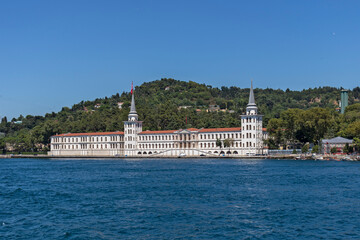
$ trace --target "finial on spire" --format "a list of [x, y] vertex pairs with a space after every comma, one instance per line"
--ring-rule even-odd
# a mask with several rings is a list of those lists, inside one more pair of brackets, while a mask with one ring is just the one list
[[253, 80], [251, 80], [251, 86], [250, 90], [249, 101], [248, 105], [256, 105], [254, 96], [253, 87]]

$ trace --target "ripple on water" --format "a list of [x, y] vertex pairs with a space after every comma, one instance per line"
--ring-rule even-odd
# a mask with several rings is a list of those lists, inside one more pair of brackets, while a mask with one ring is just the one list
[[133, 161], [115, 160], [58, 160], [13, 159], [1, 160], [0, 171], [0, 236], [4, 239], [291, 239], [295, 238], [314, 239], [360, 239], [360, 205], [358, 198], [360, 191], [359, 164], [343, 162], [284, 161], [203, 159], [139, 160]]

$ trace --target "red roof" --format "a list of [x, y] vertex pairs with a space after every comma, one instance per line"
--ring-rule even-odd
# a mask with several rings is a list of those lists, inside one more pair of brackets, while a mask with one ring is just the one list
[[69, 133], [61, 134], [53, 136], [54, 137], [66, 137], [83, 136], [96, 136], [113, 135], [124, 135], [124, 132], [117, 131], [115, 132], [101, 132], [85, 133]]
[[[115, 135], [124, 135], [124, 132], [117, 131], [115, 132], [103, 132], [83, 133], [69, 133], [61, 134], [53, 136], [54, 137], [65, 137], [84, 136], [96, 136]], [[235, 131], [236, 132], [240, 132], [241, 128], [239, 127], [235, 127], [237, 128], [218, 128], [202, 129], [190, 128], [185, 130], [192, 131], [199, 131], [200, 133], [211, 132], [231, 132]], [[158, 131], [145, 131], [138, 133], [141, 134], [170, 134], [180, 130], [160, 130]], [[268, 129], [264, 128], [261, 130], [265, 131]]]
[[239, 127], [235, 127], [237, 128], [214, 128], [206, 129], [202, 129], [198, 132], [228, 132], [237, 131], [241, 131], [241, 128]]
[[160, 130], [158, 131], [145, 131], [138, 133], [141, 134], [166, 134], [173, 133], [179, 130]]

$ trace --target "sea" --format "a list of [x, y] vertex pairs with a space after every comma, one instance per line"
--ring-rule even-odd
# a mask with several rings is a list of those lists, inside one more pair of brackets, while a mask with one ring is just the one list
[[175, 239], [360, 239], [360, 162], [273, 160], [217, 159], [41, 159], [0, 159], [0, 239]]

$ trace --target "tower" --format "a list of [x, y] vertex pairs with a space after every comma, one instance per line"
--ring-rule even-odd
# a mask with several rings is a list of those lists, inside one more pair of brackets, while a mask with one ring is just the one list
[[246, 115], [241, 115], [242, 135], [242, 146], [244, 150], [242, 154], [249, 155], [262, 154], [263, 146], [262, 119], [263, 115], [258, 115], [258, 109], [256, 105], [255, 100], [253, 89], [253, 84], [251, 80], [251, 85], [249, 97], [249, 101], [246, 108]]
[[345, 110], [348, 105], [348, 90], [342, 90], [341, 93], [341, 114], [344, 114]]
[[132, 97], [130, 111], [128, 115], [128, 121], [124, 121], [124, 147], [125, 153], [124, 151], [125, 156], [135, 156], [137, 153], [137, 143], [138, 133], [142, 132], [142, 121], [138, 121], [138, 115], [136, 111], [134, 96], [133, 87], [133, 83], [132, 86], [131, 93]]

